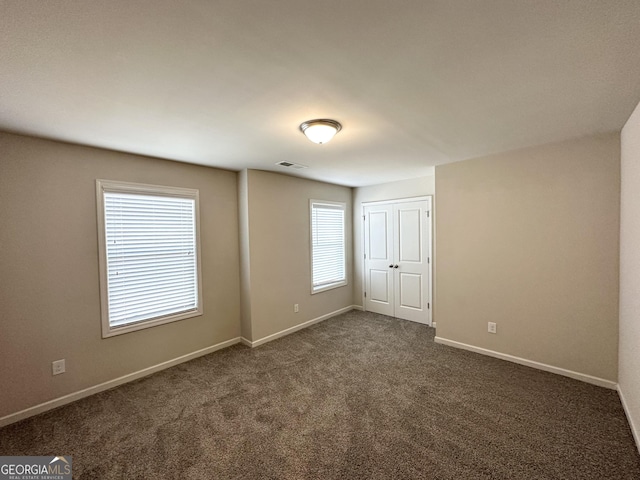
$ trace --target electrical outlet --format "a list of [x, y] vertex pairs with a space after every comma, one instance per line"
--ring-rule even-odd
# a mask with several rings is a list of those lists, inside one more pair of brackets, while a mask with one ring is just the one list
[[294, 312], [297, 313], [299, 312], [299, 304], [294, 304]]
[[66, 372], [65, 363], [65, 359], [61, 359], [63, 360], [59, 360], [52, 362], [52, 375], [58, 375]]
[[488, 332], [494, 334], [498, 333], [497, 332], [497, 324], [494, 322], [488, 322]]

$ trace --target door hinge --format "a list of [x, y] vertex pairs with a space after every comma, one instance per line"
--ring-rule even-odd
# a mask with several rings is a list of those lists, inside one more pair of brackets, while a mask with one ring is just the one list
[[427, 263], [430, 263], [430, 257], [427, 258]]
[[430, 309], [430, 303], [428, 303], [428, 309]]
[[366, 299], [367, 294], [368, 293], [364, 292], [364, 296]]
[[430, 217], [430, 211], [427, 210], [426, 213], [427, 217]]
[[362, 217], [364, 222], [365, 220], [366, 222], [366, 216], [364, 215]]
[[367, 257], [366, 252], [364, 255], [364, 259], [368, 258]]

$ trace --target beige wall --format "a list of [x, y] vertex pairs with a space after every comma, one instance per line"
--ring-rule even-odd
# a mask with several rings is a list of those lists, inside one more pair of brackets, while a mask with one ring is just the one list
[[640, 287], [640, 104], [635, 110], [622, 131], [621, 138], [621, 214], [620, 237], [620, 303], [619, 348], [619, 390], [627, 410], [627, 414], [638, 445], [640, 447], [640, 294]]
[[239, 215], [240, 283], [241, 293], [241, 333], [242, 337], [248, 340], [252, 338], [251, 309], [251, 264], [249, 236], [249, 212], [248, 171], [245, 169], [238, 173], [238, 193]]
[[[243, 259], [243, 305], [250, 303], [243, 313], [243, 317], [250, 316], [250, 328], [243, 328], [243, 336], [250, 341], [258, 341], [266, 337], [352, 305], [352, 293], [353, 271], [351, 259], [352, 245], [351, 188], [256, 170], [248, 170], [245, 174], [247, 195], [248, 240], [249, 260]], [[346, 203], [347, 233], [347, 257], [348, 285], [312, 295], [311, 289], [310, 240], [310, 222], [309, 199], [326, 200]], [[294, 314], [293, 307], [295, 303], [299, 304], [299, 312]], [[249, 271], [250, 277], [244, 276]]]
[[363, 249], [362, 214], [362, 203], [431, 195], [435, 194], [435, 177], [432, 175], [423, 177], [371, 186], [353, 188], [353, 218], [357, 220], [354, 223], [354, 267], [353, 300], [354, 305], [363, 306]]
[[[0, 138], [0, 355], [0, 417], [237, 337], [240, 331], [237, 175], [232, 172], [1, 133]], [[200, 190], [201, 242], [204, 315], [197, 317], [105, 339], [101, 338], [95, 182], [96, 178], [193, 188]], [[66, 358], [66, 374], [52, 377], [51, 361]]]
[[[450, 164], [436, 168], [436, 233], [437, 247], [435, 310], [439, 337], [615, 382], [617, 378], [619, 211], [620, 180], [618, 135], [611, 133]], [[488, 321], [497, 322], [497, 335], [487, 333]]]

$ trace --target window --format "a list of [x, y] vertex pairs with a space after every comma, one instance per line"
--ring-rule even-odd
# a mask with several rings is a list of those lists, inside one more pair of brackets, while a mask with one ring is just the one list
[[202, 314], [198, 214], [198, 190], [97, 180], [97, 193], [102, 323], [103, 338], [187, 318]]
[[341, 286], [346, 285], [345, 224], [345, 204], [341, 203], [310, 200], [311, 220], [312, 293], [316, 293]]

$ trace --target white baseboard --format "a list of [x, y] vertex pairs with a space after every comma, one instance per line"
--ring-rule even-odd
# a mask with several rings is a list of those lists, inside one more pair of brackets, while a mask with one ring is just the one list
[[434, 328], [436, 328], [437, 324], [437, 322], [432, 322], [431, 326]]
[[241, 339], [242, 343], [253, 348], [263, 344], [288, 335], [317, 323], [357, 308], [352, 305], [321, 316], [275, 333], [254, 341], [250, 341], [244, 337]]
[[73, 402], [89, 396], [118, 386], [152, 374], [171, 367], [194, 359], [241, 342], [241, 338], [238, 337], [167, 361], [117, 378], [43, 403], [34, 406], [0, 418], [0, 427], [2, 427], [21, 420]]
[[364, 307], [359, 305], [354, 305], [353, 304], [352, 309], [362, 311], [364, 311]]
[[526, 366], [568, 377], [606, 388], [615, 390], [617, 387], [617, 383], [604, 379], [546, 364], [486, 349], [436, 336], [434, 340], [437, 343], [482, 354]]
[[640, 453], [640, 432], [637, 428], [633, 420], [631, 415], [624, 395], [621, 389], [620, 384], [617, 387], [618, 394], [631, 430], [637, 448]]

